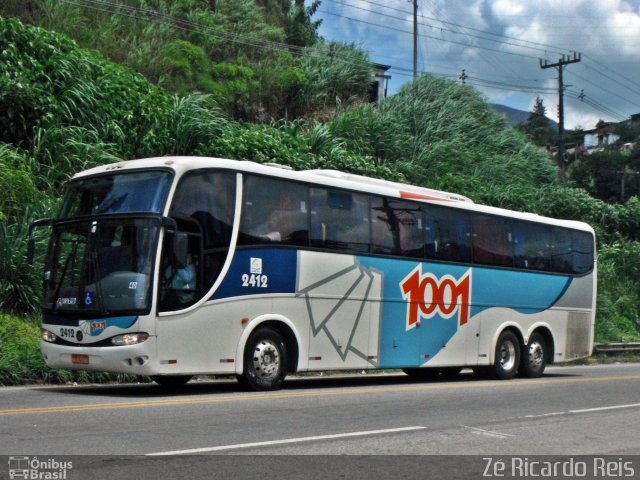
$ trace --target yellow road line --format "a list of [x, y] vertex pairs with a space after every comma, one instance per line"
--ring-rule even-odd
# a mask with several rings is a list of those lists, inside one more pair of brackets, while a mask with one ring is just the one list
[[328, 397], [382, 393], [388, 393], [411, 392], [462, 389], [475, 389], [489, 387], [512, 387], [534, 385], [539, 386], [557, 384], [627, 381], [640, 381], [640, 375], [624, 376], [587, 378], [559, 378], [488, 382], [488, 381], [449, 383], [443, 384], [430, 384], [371, 387], [348, 387], [338, 390], [319, 390], [301, 392], [283, 391], [277, 392], [214, 396], [209, 396], [197, 398], [187, 398], [90, 404], [70, 405], [9, 409], [0, 410], [0, 416], [59, 413], [134, 408], [168, 406], [179, 406], [247, 401], [279, 399], [289, 399], [315, 397]]

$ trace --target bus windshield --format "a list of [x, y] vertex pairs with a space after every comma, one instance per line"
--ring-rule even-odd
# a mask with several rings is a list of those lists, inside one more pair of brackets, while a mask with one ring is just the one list
[[140, 171], [134, 172], [105, 175], [74, 180], [69, 183], [67, 192], [59, 218], [66, 218], [87, 215], [145, 212], [161, 213], [164, 206], [173, 174], [167, 171]]
[[78, 313], [84, 315], [131, 314], [148, 312], [150, 307], [151, 276], [161, 222], [161, 218], [128, 218], [120, 216], [116, 218], [59, 222], [54, 226], [48, 264], [45, 273], [45, 289], [44, 308], [50, 312]]

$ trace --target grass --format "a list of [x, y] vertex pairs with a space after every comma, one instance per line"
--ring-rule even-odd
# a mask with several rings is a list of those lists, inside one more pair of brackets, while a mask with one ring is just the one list
[[0, 313], [0, 386], [34, 384], [104, 383], [119, 382], [132, 382], [149, 381], [146, 377], [130, 375], [102, 373], [98, 372], [73, 371], [62, 369], [52, 369], [46, 366], [40, 351], [40, 328], [36, 319], [32, 318], [23, 318], [6, 314]]

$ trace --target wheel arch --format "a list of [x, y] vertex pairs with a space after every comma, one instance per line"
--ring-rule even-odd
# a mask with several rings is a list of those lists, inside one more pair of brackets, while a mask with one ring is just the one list
[[547, 364], [553, 363], [555, 356], [555, 340], [552, 332], [550, 328], [546, 325], [542, 324], [543, 325], [535, 325], [531, 330], [527, 336], [527, 341], [535, 333], [540, 334], [543, 338], [545, 342], [545, 354], [546, 358], [545, 359]]
[[496, 352], [498, 340], [502, 333], [506, 331], [512, 332], [516, 337], [519, 343], [520, 348], [521, 352], [524, 344], [524, 336], [518, 325], [515, 323], [505, 323], [498, 328], [494, 333], [491, 350], [490, 363], [492, 366], [495, 362]]
[[245, 328], [238, 342], [236, 353], [236, 375], [242, 375], [244, 370], [244, 352], [247, 343], [251, 335], [258, 329], [264, 327], [268, 327], [277, 331], [282, 337], [286, 347], [287, 359], [287, 369], [288, 373], [295, 373], [298, 369], [299, 354], [301, 341], [299, 333], [292, 322], [286, 317], [279, 315], [262, 315], [250, 321]]

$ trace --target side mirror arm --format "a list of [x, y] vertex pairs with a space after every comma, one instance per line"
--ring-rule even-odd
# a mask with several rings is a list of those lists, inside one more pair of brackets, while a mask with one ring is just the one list
[[46, 219], [40, 219], [36, 220], [30, 224], [28, 231], [28, 240], [26, 256], [26, 260], [28, 265], [33, 265], [34, 258], [35, 254], [35, 240], [33, 237], [33, 233], [35, 229], [40, 227], [51, 226], [53, 223], [53, 219], [48, 218]]

